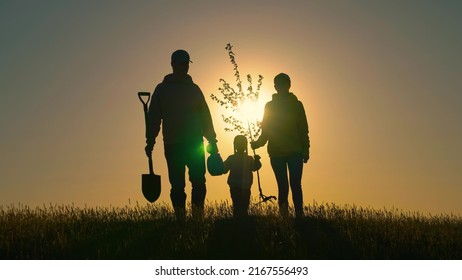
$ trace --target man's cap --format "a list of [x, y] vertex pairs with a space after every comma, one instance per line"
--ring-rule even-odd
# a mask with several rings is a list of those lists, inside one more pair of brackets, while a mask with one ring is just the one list
[[171, 60], [171, 62], [176, 63], [181, 63], [192, 62], [188, 53], [184, 50], [183, 50], [179, 49], [181, 50], [176, 50], [176, 51], [172, 53]]

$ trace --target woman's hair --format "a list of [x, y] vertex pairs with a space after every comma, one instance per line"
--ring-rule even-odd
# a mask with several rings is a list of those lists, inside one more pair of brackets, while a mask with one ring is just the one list
[[277, 84], [282, 84], [286, 85], [290, 87], [291, 83], [290, 77], [286, 74], [285, 73], [281, 73], [277, 75], [276, 75], [274, 79], [274, 83]]

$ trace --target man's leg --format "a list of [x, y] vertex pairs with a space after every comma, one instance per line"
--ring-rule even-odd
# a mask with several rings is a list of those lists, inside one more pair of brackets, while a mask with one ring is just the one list
[[200, 219], [203, 215], [204, 207], [204, 203], [206, 195], [206, 183], [205, 175], [206, 171], [205, 160], [205, 155], [203, 143], [198, 144], [190, 147], [188, 153], [188, 159], [187, 164], [189, 171], [189, 179], [192, 185], [192, 206], [193, 216]]
[[288, 163], [289, 171], [290, 185], [292, 193], [292, 197], [294, 205], [295, 210], [295, 214], [297, 218], [303, 217], [303, 196], [302, 192], [301, 183], [303, 168], [303, 160], [302, 156], [297, 155], [290, 157]]
[[278, 201], [280, 213], [282, 216], [287, 217], [288, 215], [288, 194], [289, 186], [287, 174], [287, 165], [286, 158], [282, 157], [270, 157], [270, 161], [273, 171], [275, 175], [278, 187]]
[[172, 203], [176, 216], [179, 221], [184, 221], [186, 215], [185, 208], [186, 194], [184, 190], [185, 188], [185, 162], [181, 147], [177, 145], [165, 145], [165, 155], [167, 163], [169, 179], [171, 186], [170, 196]]

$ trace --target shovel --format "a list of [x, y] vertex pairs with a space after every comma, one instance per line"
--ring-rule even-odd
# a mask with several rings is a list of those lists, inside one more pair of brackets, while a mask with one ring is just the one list
[[[159, 198], [161, 191], [161, 176], [154, 174], [153, 170], [153, 166], [152, 155], [148, 156], [149, 174], [142, 174], [142, 192], [145, 198], [150, 202], [155, 202]], [[150, 99], [150, 92], [138, 92], [138, 96], [140, 100], [143, 104], [143, 107], [145, 116], [146, 134], [146, 138], [148, 131], [148, 103]], [[143, 97], [147, 97], [147, 101], [144, 101]]]

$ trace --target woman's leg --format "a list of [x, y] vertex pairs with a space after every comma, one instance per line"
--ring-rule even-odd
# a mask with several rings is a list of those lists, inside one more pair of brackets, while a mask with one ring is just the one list
[[284, 157], [270, 157], [270, 161], [273, 171], [275, 175], [278, 187], [278, 202], [281, 215], [286, 216], [288, 215], [288, 196], [289, 186], [287, 172], [287, 159]]
[[292, 192], [292, 197], [294, 205], [296, 217], [303, 217], [303, 197], [301, 185], [301, 182], [303, 170], [303, 159], [301, 155], [297, 155], [289, 158], [288, 163], [290, 183], [290, 187]]

